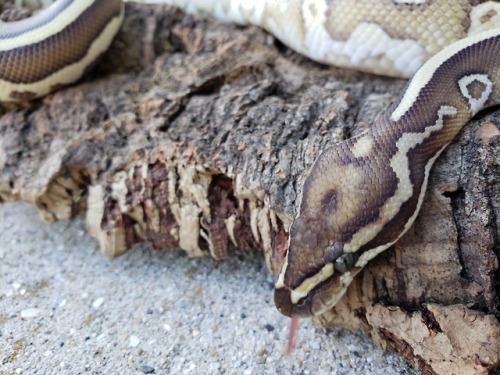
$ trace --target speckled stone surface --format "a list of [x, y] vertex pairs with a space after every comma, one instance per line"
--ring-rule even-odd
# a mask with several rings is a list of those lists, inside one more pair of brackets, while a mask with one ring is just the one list
[[301, 322], [296, 350], [288, 358], [283, 355], [290, 321], [278, 313], [272, 301], [273, 277], [269, 275], [262, 258], [257, 255], [237, 253], [222, 263], [208, 258], [190, 259], [180, 252], [155, 252], [144, 246], [139, 246], [121, 258], [110, 260], [100, 255], [96, 242], [85, 234], [83, 220], [79, 219], [50, 225], [41, 223], [35, 210], [25, 204], [9, 203], [0, 206], [0, 374], [225, 374], [418, 374], [396, 355], [382, 352], [362, 336], [343, 330], [319, 330], [307, 321]]

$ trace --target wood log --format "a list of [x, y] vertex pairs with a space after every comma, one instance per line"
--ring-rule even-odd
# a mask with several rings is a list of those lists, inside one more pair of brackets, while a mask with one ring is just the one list
[[[271, 272], [277, 273], [287, 247], [287, 231], [295, 213], [303, 179], [319, 153], [328, 146], [366, 130], [398, 95], [406, 82], [316, 64], [291, 51], [259, 28], [224, 25], [204, 18], [188, 15], [168, 6], [143, 6], [127, 4], [125, 21], [109, 52], [85, 80], [36, 102], [4, 107], [0, 122], [0, 202], [23, 199], [37, 207], [46, 221], [65, 220], [85, 211], [89, 234], [99, 241], [103, 254], [112, 257], [125, 253], [138, 241], [147, 241], [154, 249], [183, 248], [189, 256], [209, 255], [222, 260], [235, 248], [262, 251]], [[479, 113], [442, 155], [431, 173], [429, 190], [416, 223], [398, 244], [375, 259], [353, 283], [347, 294], [334, 309], [313, 319], [322, 327], [339, 326], [362, 332], [383, 348], [396, 351], [426, 374], [486, 374], [500, 368], [500, 108]]]

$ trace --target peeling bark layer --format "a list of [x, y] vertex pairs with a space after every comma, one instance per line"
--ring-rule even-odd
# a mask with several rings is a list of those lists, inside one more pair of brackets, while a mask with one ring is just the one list
[[[24, 200], [36, 206], [46, 221], [67, 219], [85, 211], [89, 233], [99, 241], [103, 253], [109, 256], [121, 255], [141, 240], [158, 249], [181, 247], [191, 256], [209, 255], [223, 260], [233, 248], [262, 251], [271, 272], [277, 272], [287, 247], [287, 230], [293, 218], [303, 178], [321, 150], [333, 143], [362, 132], [395, 100], [405, 82], [317, 65], [288, 50], [259, 29], [222, 25], [163, 6], [128, 6], [122, 30], [99, 66], [84, 82], [22, 107], [5, 109], [0, 119], [0, 201]], [[324, 327], [335, 325], [362, 331], [383, 348], [395, 350], [427, 374], [488, 373], [500, 365], [500, 186], [500, 113], [498, 109], [477, 115], [439, 159], [433, 171], [427, 195], [417, 222], [397, 246], [397, 252], [389, 250], [374, 260], [356, 280], [336, 308], [314, 320]]]

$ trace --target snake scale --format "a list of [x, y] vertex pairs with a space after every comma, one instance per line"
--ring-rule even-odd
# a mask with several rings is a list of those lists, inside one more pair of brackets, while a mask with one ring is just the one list
[[[466, 123], [480, 110], [500, 103], [500, 3], [496, 1], [438, 0], [254, 0], [250, 2], [242, 0], [146, 0], [147, 3], [171, 3], [192, 12], [209, 14], [223, 21], [262, 26], [291, 48], [317, 61], [389, 76], [412, 77], [396, 101], [367, 132], [330, 147], [321, 154], [309, 172], [304, 184], [298, 213], [290, 229], [289, 246], [275, 289], [275, 305], [286, 316], [307, 317], [319, 314], [336, 305], [357, 273], [374, 257], [395, 243], [412, 225], [420, 209], [433, 163]], [[123, 3], [119, 0], [57, 0], [54, 4], [28, 20], [0, 24], [0, 101], [28, 100], [44, 95], [81, 77], [108, 47], [123, 18]]]

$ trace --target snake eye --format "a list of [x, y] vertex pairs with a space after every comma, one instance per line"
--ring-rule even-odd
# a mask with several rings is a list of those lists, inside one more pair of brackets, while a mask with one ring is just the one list
[[334, 267], [338, 272], [344, 273], [351, 270], [353, 267], [355, 262], [355, 258], [353, 254], [351, 253], [347, 253], [343, 254], [335, 260]]
[[297, 301], [296, 305], [299, 306], [303, 306], [305, 303], [305, 297], [302, 298], [301, 298]]

